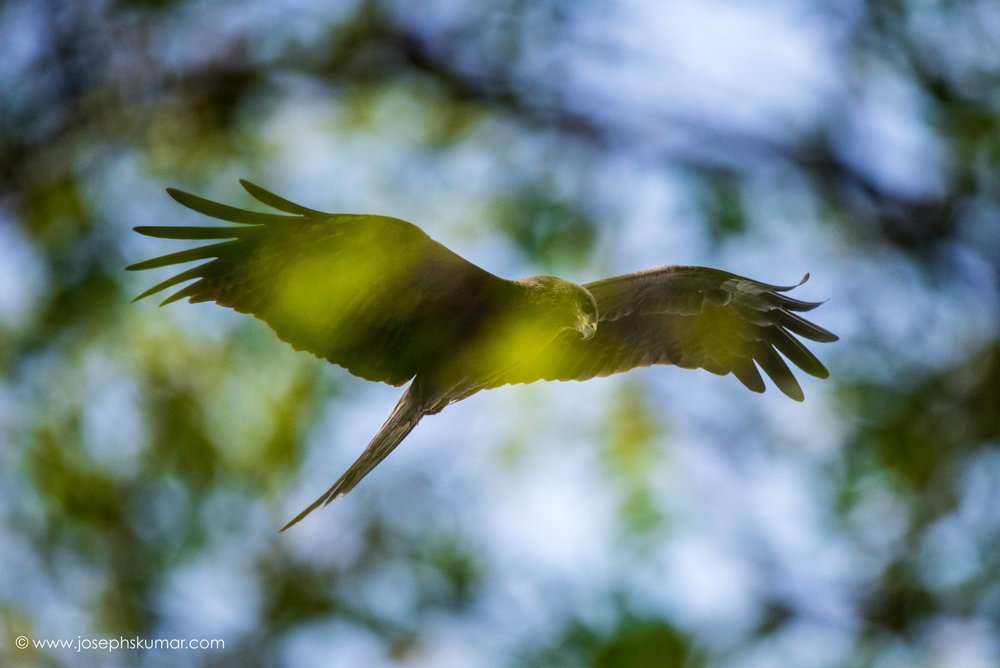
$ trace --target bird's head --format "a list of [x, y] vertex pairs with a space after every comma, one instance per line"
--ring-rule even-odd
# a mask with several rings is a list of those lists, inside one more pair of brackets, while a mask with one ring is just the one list
[[558, 332], [569, 329], [578, 331], [584, 339], [590, 339], [596, 334], [598, 322], [598, 308], [593, 295], [586, 289], [578, 284], [551, 276], [536, 276], [519, 281], [532, 291], [534, 305], [539, 308], [537, 316]]

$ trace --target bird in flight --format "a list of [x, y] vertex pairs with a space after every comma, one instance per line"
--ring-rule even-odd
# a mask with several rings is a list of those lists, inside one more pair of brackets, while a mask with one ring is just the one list
[[802, 301], [783, 294], [800, 285], [776, 286], [708, 267], [662, 266], [581, 285], [547, 275], [507, 281], [463, 259], [409, 222], [387, 216], [325, 213], [299, 205], [244, 180], [240, 182], [253, 198], [281, 213], [265, 213], [235, 208], [174, 189], [166, 190], [181, 205], [236, 226], [141, 226], [134, 229], [144, 235], [166, 239], [222, 241], [139, 262], [126, 269], [141, 270], [206, 260], [144, 291], [136, 300], [188, 281], [194, 281], [162, 301], [214, 302], [265, 321], [281, 339], [368, 380], [408, 386], [392, 413], [353, 465], [320, 497], [282, 528], [288, 529], [314, 510], [349, 492], [413, 430], [421, 419], [486, 388], [544, 380], [585, 380], [652, 365], [671, 365], [733, 375], [752, 392], [765, 392], [761, 369], [784, 394], [800, 402], [804, 395], [785, 358], [810, 375], [826, 379], [828, 370], [796, 337], [819, 342], [836, 342], [837, 336], [797, 315], [823, 303]]

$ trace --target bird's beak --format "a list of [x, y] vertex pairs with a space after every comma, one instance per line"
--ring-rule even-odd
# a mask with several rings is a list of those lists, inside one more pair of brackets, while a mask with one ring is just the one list
[[584, 340], [588, 340], [592, 338], [596, 334], [597, 328], [597, 322], [583, 322], [580, 331]]

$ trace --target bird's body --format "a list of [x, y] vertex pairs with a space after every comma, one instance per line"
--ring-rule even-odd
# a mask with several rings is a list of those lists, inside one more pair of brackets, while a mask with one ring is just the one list
[[581, 285], [546, 275], [507, 281], [469, 263], [408, 222], [383, 216], [322, 213], [293, 203], [245, 181], [243, 185], [253, 197], [285, 214], [258, 213], [230, 207], [175, 190], [167, 190], [177, 201], [201, 213], [241, 225], [224, 227], [138, 227], [138, 232], [160, 238], [228, 240], [137, 263], [128, 269], [145, 269], [199, 260], [209, 260], [145, 291], [138, 299], [189, 280], [196, 281], [164, 300], [214, 301], [267, 322], [280, 338], [366, 379], [398, 386], [411, 382], [394, 411], [355, 464], [322, 496], [283, 528], [289, 528], [318, 506], [348, 492], [406, 437], [421, 419], [479, 391], [506, 384], [550, 380], [583, 380], [656, 363], [706, 369], [721, 376], [731, 372], [752, 391], [765, 391], [758, 364], [786, 395], [801, 401], [801, 388], [776, 350], [809, 374], [826, 378], [827, 370], [792, 334], [818, 341], [834, 341], [837, 337], [795, 314], [819, 306], [782, 295], [795, 286], [773, 286], [705, 267], [666, 266]]

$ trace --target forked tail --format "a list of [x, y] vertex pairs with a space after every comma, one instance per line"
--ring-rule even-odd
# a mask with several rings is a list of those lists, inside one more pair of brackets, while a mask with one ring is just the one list
[[329, 489], [282, 528], [282, 532], [299, 522], [318, 507], [327, 505], [335, 499], [349, 492], [389, 454], [395, 449], [414, 428], [425, 414], [424, 403], [417, 378], [403, 395], [387, 420], [357, 460]]

